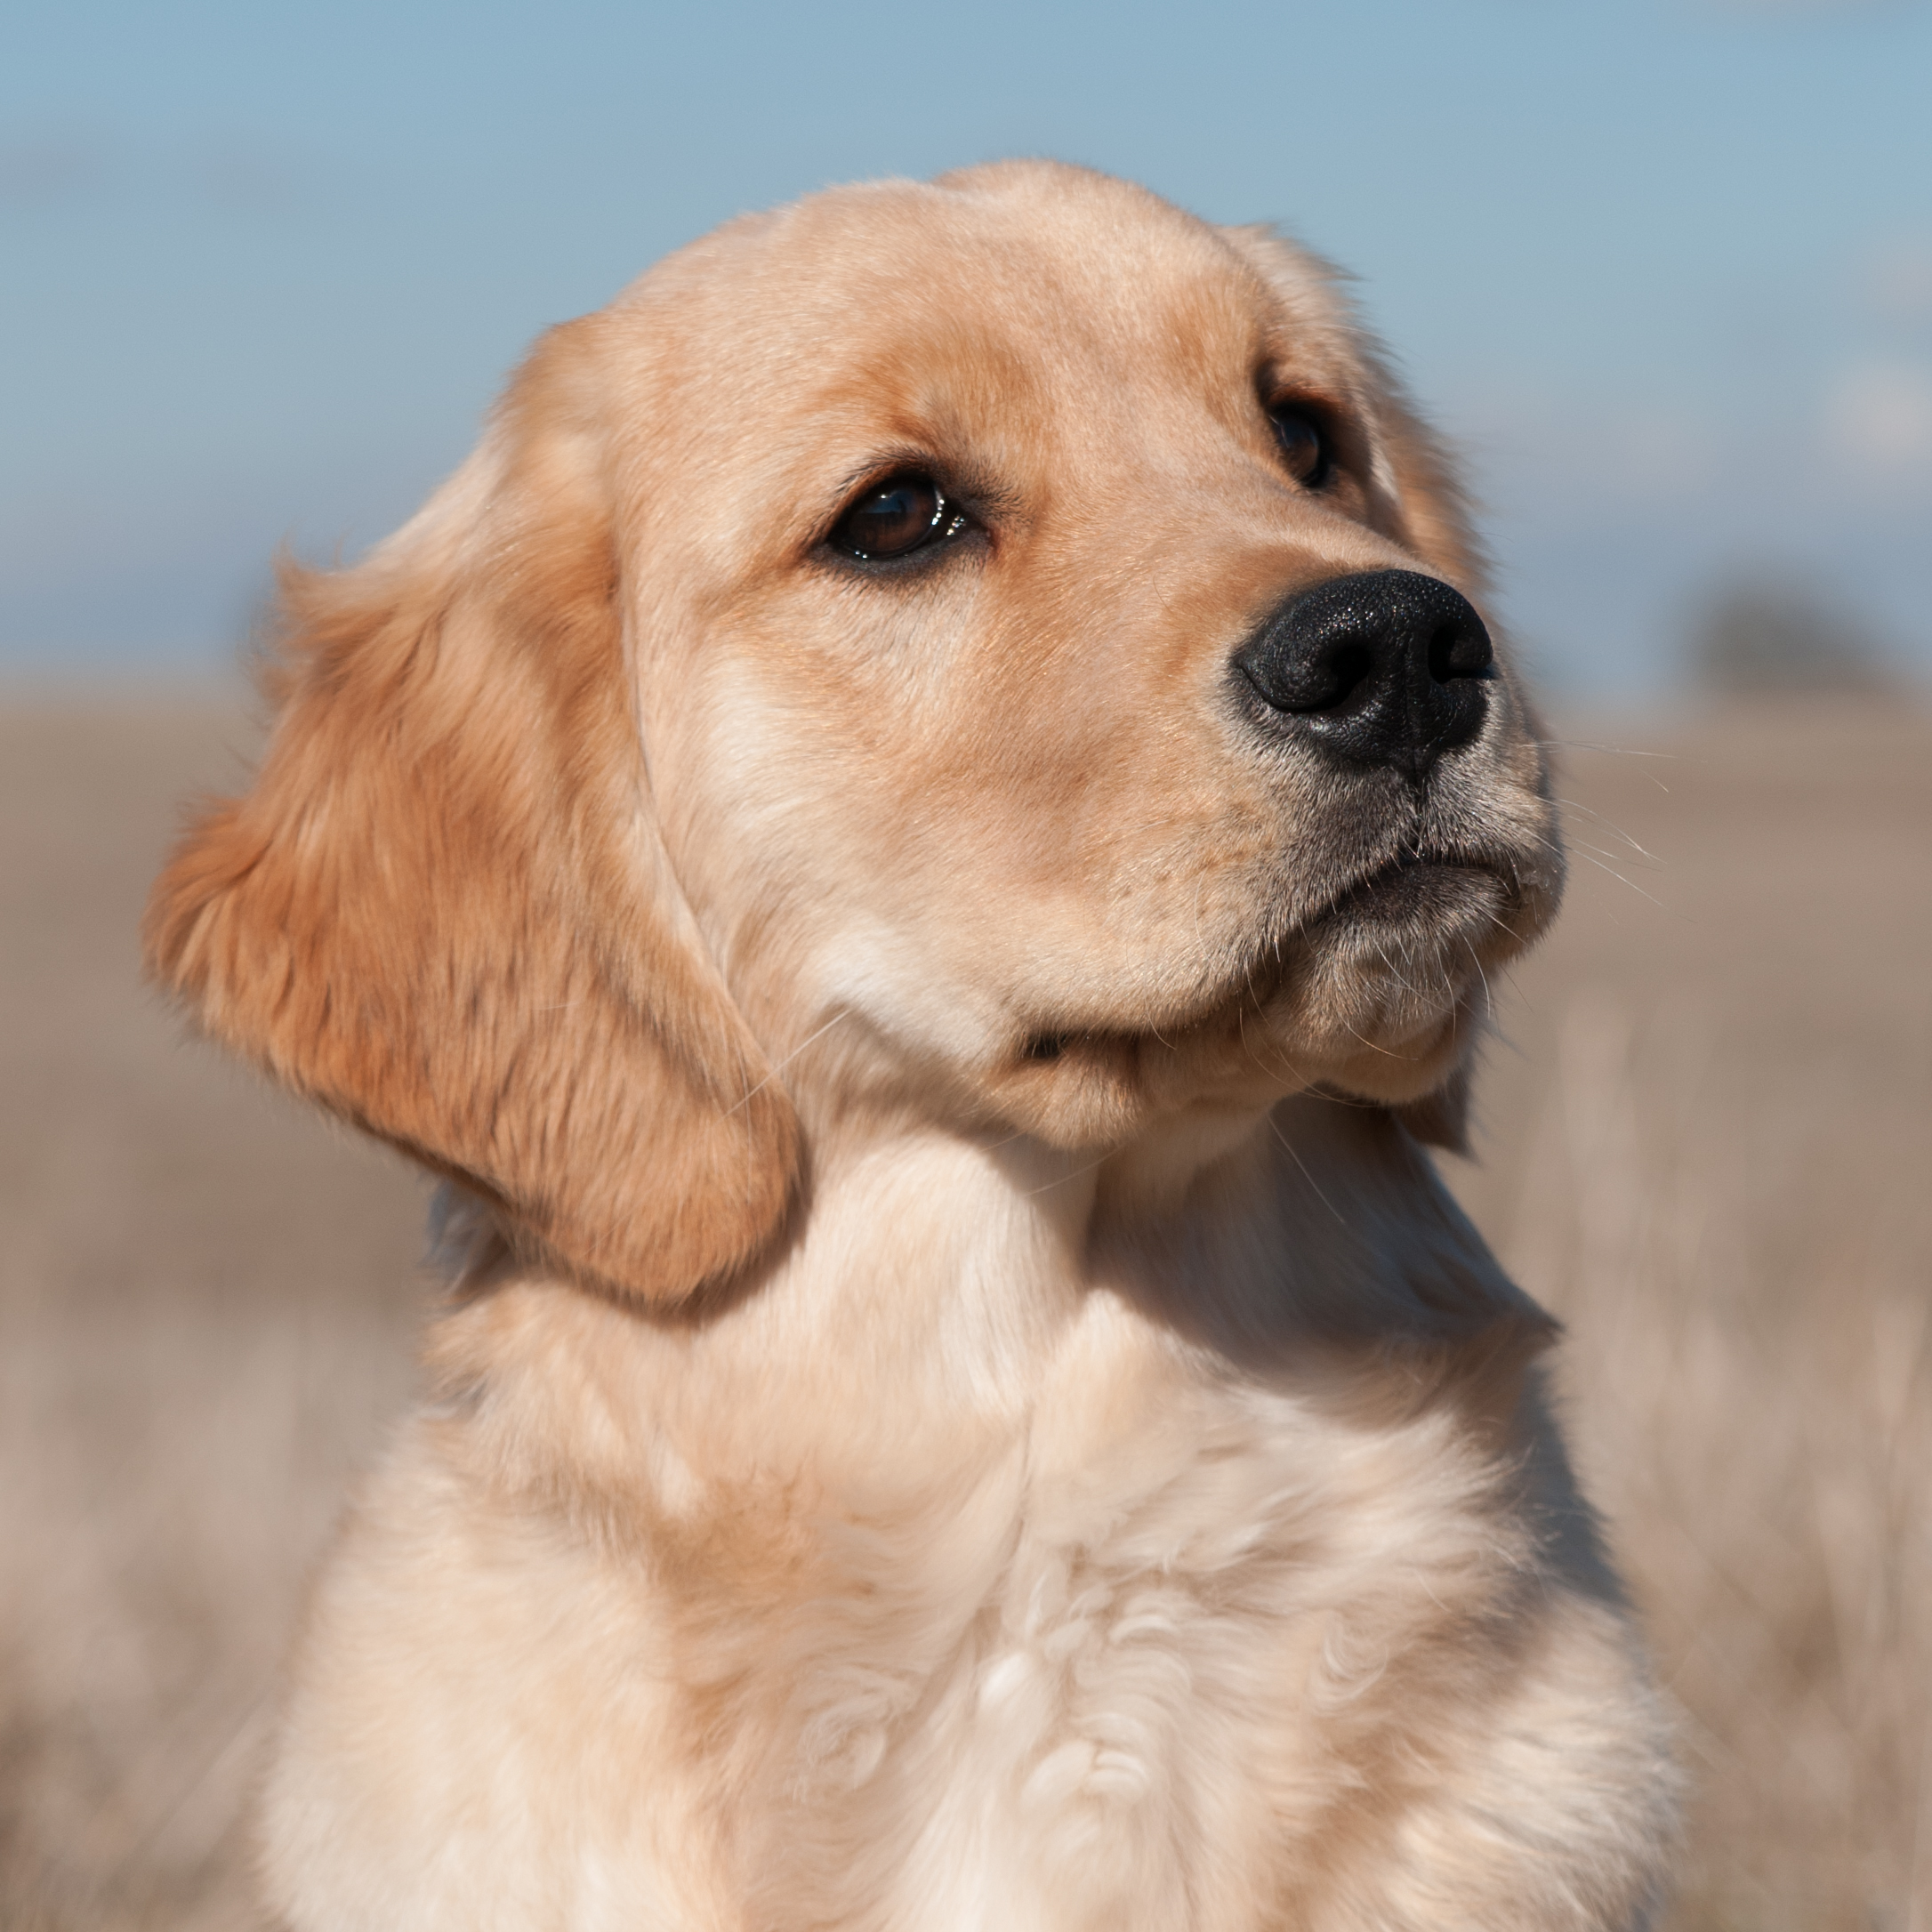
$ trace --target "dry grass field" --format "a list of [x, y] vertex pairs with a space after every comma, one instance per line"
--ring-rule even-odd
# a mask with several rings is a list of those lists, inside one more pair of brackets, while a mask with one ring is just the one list
[[[1676, 1699], [1696, 1792], [1676, 1927], [1710, 1932], [1932, 1932], [1932, 714], [1877, 704], [1739, 711], [1665, 726], [1573, 728], [1563, 781], [1577, 855], [1571, 906], [1552, 942], [1500, 990], [1507, 1027], [1485, 1078], [1482, 1161], [1452, 1177], [1507, 1261], [1569, 1324], [1562, 1373], [1585, 1475], [1607, 1511]], [[281, 1653], [343, 1489], [407, 1394], [424, 1188], [402, 1165], [295, 1112], [178, 1034], [136, 984], [134, 923], [182, 793], [233, 781], [250, 737], [237, 711], [160, 699], [107, 704], [0, 704], [0, 1928], [22, 1932], [248, 1926], [246, 1805]]]

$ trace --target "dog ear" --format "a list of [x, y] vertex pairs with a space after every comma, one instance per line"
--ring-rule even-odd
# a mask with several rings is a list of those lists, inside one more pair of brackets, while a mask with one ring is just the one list
[[187, 835], [154, 890], [144, 930], [149, 971], [194, 1009], [204, 1026], [289, 1086], [478, 1189], [584, 1276], [659, 1303], [739, 1270], [771, 1241], [786, 1217], [800, 1171], [798, 1127], [790, 1105], [704, 949], [659, 841], [625, 660], [618, 567], [597, 423], [592, 339], [576, 323], [547, 336], [517, 378], [481, 447], [416, 519], [356, 568], [335, 576], [284, 569], [278, 722], [252, 792], [209, 810]]

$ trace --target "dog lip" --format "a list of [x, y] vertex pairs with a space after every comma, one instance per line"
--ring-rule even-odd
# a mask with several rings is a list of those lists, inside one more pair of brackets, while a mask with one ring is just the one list
[[1365, 903], [1407, 875], [1417, 872], [1479, 874], [1500, 884], [1513, 903], [1520, 890], [1511, 869], [1487, 855], [1466, 849], [1404, 851], [1344, 884], [1314, 910], [1294, 920], [1288, 937], [1303, 938]]
[[[1364, 908], [1378, 894], [1420, 872], [1448, 877], [1458, 874], [1484, 879], [1501, 890], [1504, 903], [1490, 915], [1505, 922], [1515, 915], [1525, 901], [1520, 873], [1508, 857], [1467, 848], [1405, 850], [1364, 870], [1342, 883], [1317, 905], [1292, 918], [1273, 936], [1260, 942], [1231, 992], [1251, 1004], [1265, 1004], [1296, 970], [1297, 948], [1320, 946], [1353, 910]], [[1410, 906], [1411, 918], [1421, 916], [1421, 906]]]

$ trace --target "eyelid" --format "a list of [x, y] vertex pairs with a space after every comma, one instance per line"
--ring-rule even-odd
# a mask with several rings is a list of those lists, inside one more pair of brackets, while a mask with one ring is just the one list
[[974, 523], [984, 527], [1022, 513], [1021, 494], [970, 455], [939, 456], [932, 449], [908, 445], [885, 452], [850, 471], [836, 493], [836, 503], [823, 526], [827, 531], [867, 492], [901, 475], [916, 474], [930, 478], [954, 509], [963, 510]]
[[1269, 398], [1264, 398], [1264, 410], [1271, 418], [1282, 415], [1298, 415], [1307, 417], [1325, 435], [1332, 435], [1340, 414], [1333, 406], [1321, 398], [1296, 393], [1287, 393]]
[[879, 455], [849, 471], [833, 493], [835, 505], [830, 520], [834, 521], [866, 495], [880, 489], [898, 477], [924, 476], [949, 497], [954, 494], [950, 486], [948, 467], [924, 452], [910, 448]]

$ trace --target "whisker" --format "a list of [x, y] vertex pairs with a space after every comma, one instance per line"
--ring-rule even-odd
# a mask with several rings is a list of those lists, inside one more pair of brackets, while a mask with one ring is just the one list
[[[1623, 857], [1623, 855], [1582, 841], [1573, 836], [1569, 841], [1570, 850], [1586, 854], [1592, 854], [1601, 857]], [[1652, 868], [1663, 870], [1662, 862], [1634, 845], [1634, 841], [1628, 841], [1638, 857], [1648, 861]]]
[[1281, 1131], [1271, 1112], [1268, 1116], [1268, 1127], [1287, 1153], [1316, 1197], [1342, 1227], [1348, 1227], [1347, 1220], [1328, 1198], [1304, 1163], [1298, 1151]]
[[851, 1017], [851, 1010], [842, 1008], [778, 1062], [728, 1111], [727, 1117], [741, 1109], [812, 1044], [841, 1020]]
[[1530, 741], [1540, 750], [1583, 750], [1621, 756], [1675, 761], [1679, 754], [1668, 752], [1609, 745], [1598, 742], [1555, 738]]
[[1020, 1198], [1032, 1198], [1093, 1171], [1102, 1165], [1109, 1156], [1104, 1154], [1085, 1165], [1056, 1177], [1036, 1187], [1025, 1190]]
[[1653, 895], [1638, 887], [1614, 867], [1593, 856], [1586, 849], [1579, 853], [1586, 862], [1596, 865], [1662, 911], [1668, 913], [1670, 909]]
[[[1581, 750], [1629, 758], [1675, 761], [1679, 754], [1671, 753], [1575, 740], [1551, 739], [1533, 741], [1540, 750]], [[1669, 795], [1669, 786], [1653, 774], [1646, 773], [1646, 777], [1662, 792]]]
[[1558, 797], [1554, 801], [1568, 812], [1582, 814], [1646, 858], [1657, 860], [1657, 855], [1651, 853], [1621, 826], [1607, 818], [1594, 808], [1577, 801]]

